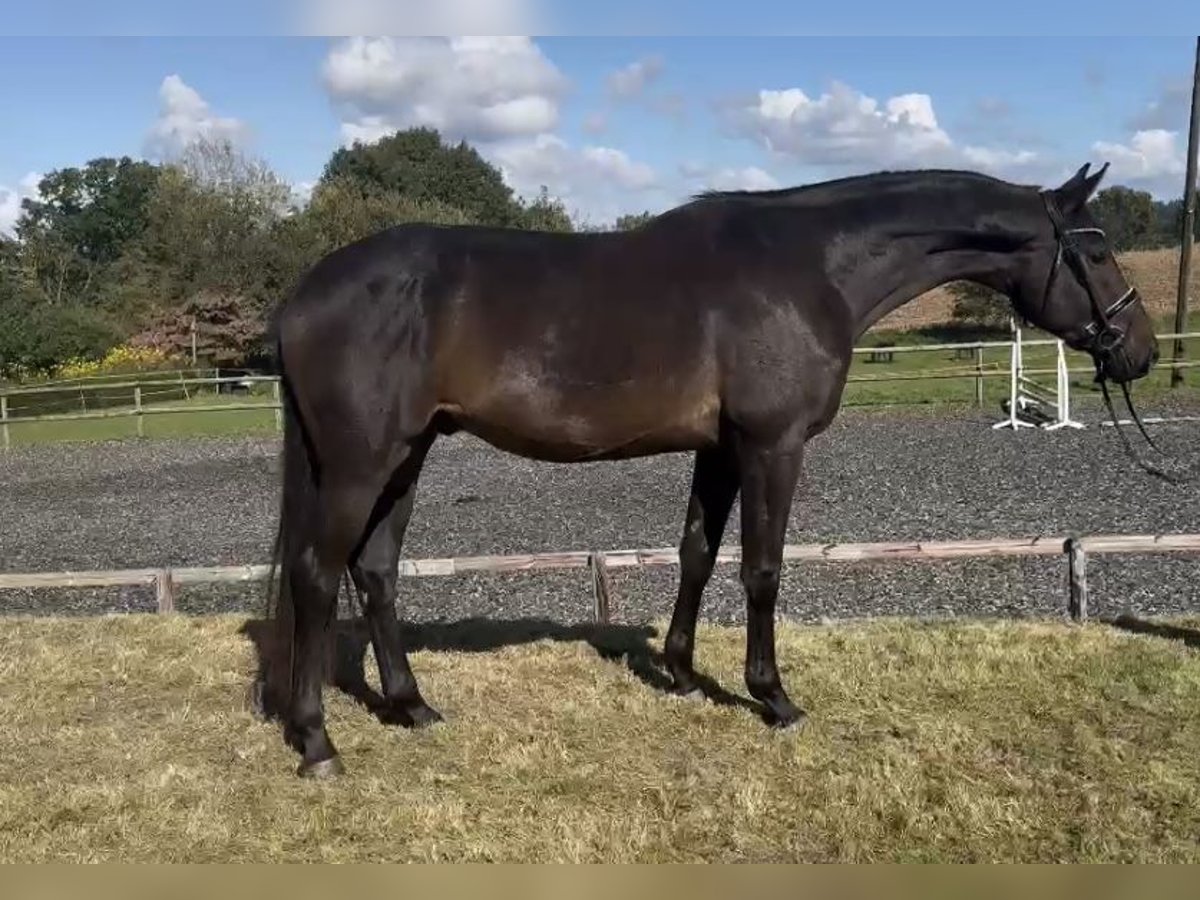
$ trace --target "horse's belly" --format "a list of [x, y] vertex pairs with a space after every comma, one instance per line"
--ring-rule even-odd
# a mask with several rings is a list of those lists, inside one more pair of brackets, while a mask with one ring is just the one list
[[716, 442], [718, 430], [718, 405], [715, 398], [679, 397], [672, 399], [633, 392], [619, 392], [621, 396], [582, 396], [570, 402], [547, 403], [534, 394], [518, 397], [493, 397], [482, 403], [445, 404], [442, 409], [456, 426], [505, 451], [540, 460], [563, 462], [616, 459], [691, 450]]

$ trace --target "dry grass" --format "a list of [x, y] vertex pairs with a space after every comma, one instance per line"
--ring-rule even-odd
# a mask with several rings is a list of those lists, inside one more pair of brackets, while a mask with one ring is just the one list
[[[1101, 625], [880, 623], [816, 628], [781, 627], [780, 657], [788, 685], [814, 716], [803, 733], [770, 734], [745, 707], [669, 699], [633, 673], [648, 659], [643, 634], [613, 629], [590, 640], [630, 654], [607, 659], [578, 633], [537, 640], [539, 629], [487, 624], [427, 631], [413, 660], [428, 697], [449, 716], [448, 724], [422, 734], [390, 730], [337, 690], [327, 692], [331, 728], [350, 773], [332, 784], [301, 781], [292, 775], [296, 761], [273, 727], [255, 722], [242, 703], [255, 658], [239, 618], [193, 619], [171, 616], [62, 621], [9, 619], [0, 633], [0, 859], [7, 861], [491, 860], [572, 861], [756, 860], [941, 861], [1197, 860], [1200, 825], [1200, 658], [1181, 642], [1130, 634]], [[743, 633], [702, 628], [697, 660], [718, 683], [740, 695]]]
[[[1176, 248], [1128, 252], [1117, 255], [1118, 262], [1129, 282], [1138, 288], [1151, 314], [1156, 317], [1174, 315], [1176, 300], [1180, 251]], [[927, 293], [890, 314], [875, 325], [873, 330], [899, 329], [904, 330], [945, 324], [952, 320], [954, 295], [943, 286]], [[1194, 265], [1190, 281], [1190, 297], [1200, 296], [1200, 265]], [[1194, 249], [1193, 258], [1199, 252]]]

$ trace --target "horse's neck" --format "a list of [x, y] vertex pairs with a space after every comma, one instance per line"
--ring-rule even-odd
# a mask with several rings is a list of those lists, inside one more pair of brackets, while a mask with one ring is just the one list
[[856, 339], [888, 314], [936, 287], [958, 280], [973, 280], [1003, 292], [1010, 287], [1016, 255], [998, 249], [995, 230], [985, 233], [977, 224], [985, 218], [979, 209], [957, 221], [945, 214], [927, 223], [914, 223], [909, 214], [899, 214], [894, 222], [878, 218], [856, 233], [847, 232], [831, 243], [826, 255], [828, 270], [848, 305], [856, 327]]
[[897, 250], [900, 261], [888, 271], [878, 273], [875, 280], [857, 279], [856, 286], [842, 292], [851, 309], [856, 326], [856, 337], [860, 337], [871, 327], [889, 314], [937, 287], [959, 280], [974, 280], [1003, 291], [1005, 284], [1006, 260], [993, 254], [990, 265], [981, 264], [985, 255], [969, 257], [965, 254], [932, 254], [916, 247], [912, 252]]

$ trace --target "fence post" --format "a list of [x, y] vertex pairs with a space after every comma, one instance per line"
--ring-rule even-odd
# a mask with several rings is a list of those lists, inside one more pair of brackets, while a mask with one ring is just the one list
[[134, 387], [134, 398], [137, 432], [137, 436], [140, 438], [144, 437], [144, 419], [142, 411], [142, 406], [141, 387], [139, 385]]
[[2, 440], [4, 449], [7, 450], [11, 448], [11, 441], [8, 420], [8, 399], [7, 394], [0, 394], [0, 431], [2, 431]]
[[977, 344], [974, 349], [975, 365], [976, 376], [975, 379], [975, 401], [977, 406], [982, 407], [984, 403], [983, 355], [983, 347]]
[[594, 552], [589, 555], [589, 567], [591, 571], [594, 600], [594, 622], [607, 625], [611, 622], [610, 584], [608, 571], [603, 552]]
[[1064, 551], [1068, 556], [1068, 589], [1069, 593], [1068, 610], [1072, 620], [1079, 622], [1086, 621], [1088, 614], [1088, 589], [1086, 573], [1086, 554], [1080, 541], [1072, 536], [1064, 543]]
[[274, 414], [275, 418], [275, 423], [277, 432], [282, 432], [283, 428], [282, 415], [280, 382], [277, 377], [273, 382], [273, 387], [272, 389], [275, 406]]
[[155, 577], [155, 584], [157, 608], [158, 613], [170, 613], [175, 611], [175, 593], [172, 575], [169, 569], [159, 570]]

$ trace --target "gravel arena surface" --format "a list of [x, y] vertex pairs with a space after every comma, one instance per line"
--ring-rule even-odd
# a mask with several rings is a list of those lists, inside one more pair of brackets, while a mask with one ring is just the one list
[[[1082, 533], [1200, 532], [1198, 485], [1173, 486], [1143, 475], [1126, 456], [1114, 429], [1096, 427], [1101, 411], [1084, 396], [1074, 414], [1090, 425], [1085, 431], [992, 431], [999, 410], [843, 410], [831, 429], [811, 442], [787, 537], [790, 543], [974, 538]], [[260, 438], [163, 440], [37, 446], [0, 452], [0, 569], [12, 572], [266, 563], [274, 537], [279, 477], [278, 438]], [[675, 455], [616, 463], [542, 464], [500, 453], [471, 437], [458, 436], [436, 442], [423, 474], [405, 549], [406, 558], [579, 549], [674, 547], [679, 541], [690, 475], [691, 456]], [[1060, 617], [1065, 614], [1065, 560], [1050, 558], [940, 562], [788, 564], [783, 575], [779, 612], [802, 621], [877, 616]], [[590, 574], [581, 570], [563, 573], [454, 576], [401, 580], [400, 614], [411, 621], [536, 618], [575, 623], [591, 617]], [[1093, 557], [1089, 562], [1093, 614], [1161, 615], [1200, 610], [1200, 560], [1191, 555]], [[0, 591], [0, 614], [83, 614], [154, 609], [150, 588]], [[634, 625], [669, 616], [676, 590], [677, 567], [612, 571], [614, 620]], [[177, 602], [182, 612], [261, 610], [263, 585], [186, 587]], [[736, 566], [719, 566], [706, 593], [703, 615], [713, 622], [741, 623], [744, 603]], [[1200, 422], [1150, 425], [1165, 451], [1195, 461]], [[1143, 416], [1200, 412], [1156, 403], [1142, 410]], [[725, 542], [737, 541], [739, 510], [735, 507]], [[1148, 457], [1152, 453], [1130, 428], [1131, 441]]]

